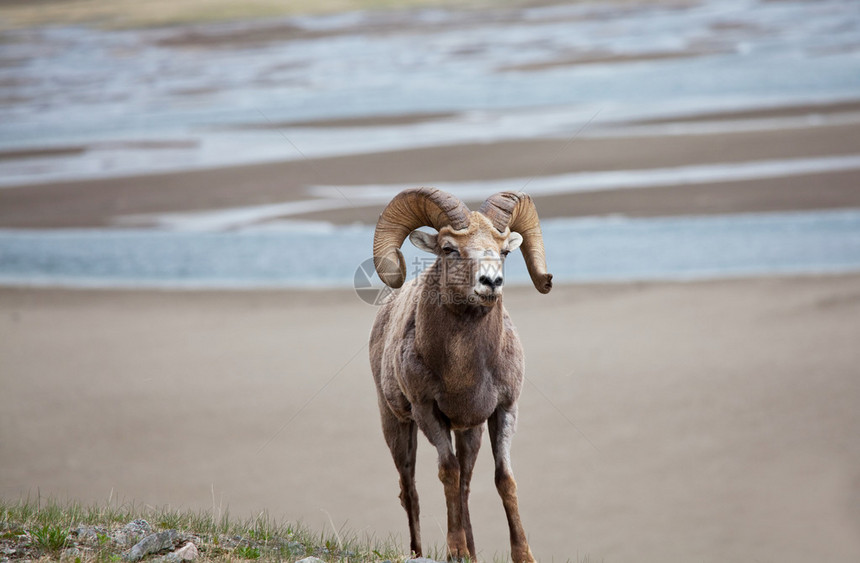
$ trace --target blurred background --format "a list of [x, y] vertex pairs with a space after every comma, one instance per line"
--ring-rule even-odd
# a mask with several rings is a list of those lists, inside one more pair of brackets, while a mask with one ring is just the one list
[[[473, 206], [499, 190], [525, 190], [537, 201], [556, 290], [545, 298], [534, 293], [520, 258], [508, 260], [509, 308], [522, 334], [530, 367], [514, 454], [526, 526], [539, 559], [647, 560], [736, 559], [850, 561], [860, 556], [860, 416], [860, 308], [860, 5], [852, 0], [675, 0], [446, 2], [429, 0], [288, 2], [45, 0], [4, 0], [0, 13], [0, 496], [14, 499], [33, 490], [88, 502], [115, 496], [144, 503], [248, 513], [269, 512], [324, 527], [330, 522], [380, 537], [407, 534], [394, 471], [381, 437], [365, 345], [375, 310], [356, 296], [352, 287], [380, 287], [372, 271], [364, 271], [376, 218], [388, 199], [405, 187], [428, 185], [446, 189]], [[505, 553], [507, 534], [486, 451], [475, 478], [476, 541], [486, 558]], [[443, 542], [444, 508], [428, 445], [419, 471], [426, 542]], [[404, 248], [410, 263], [421, 263], [420, 251]]]

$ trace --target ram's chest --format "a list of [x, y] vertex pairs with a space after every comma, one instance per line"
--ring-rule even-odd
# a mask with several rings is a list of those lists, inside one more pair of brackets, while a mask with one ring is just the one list
[[487, 348], [476, 348], [474, 344], [467, 339], [452, 338], [446, 343], [445, 352], [433, 370], [439, 379], [437, 391], [435, 399], [440, 409], [451, 421], [454, 427], [471, 427], [483, 423], [492, 413], [498, 404], [498, 394], [494, 369], [495, 361]]
[[436, 395], [436, 402], [440, 410], [450, 421], [454, 429], [475, 427], [484, 423], [496, 409], [499, 402], [498, 393], [494, 386], [488, 382], [457, 392], [453, 392], [442, 390]]

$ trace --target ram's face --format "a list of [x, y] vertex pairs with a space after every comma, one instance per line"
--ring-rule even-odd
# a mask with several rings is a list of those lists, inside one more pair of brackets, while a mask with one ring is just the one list
[[504, 261], [508, 253], [519, 247], [522, 237], [517, 233], [505, 232], [500, 234], [483, 214], [472, 212], [469, 228], [457, 231], [445, 226], [436, 235], [415, 231], [411, 239], [418, 247], [438, 255], [440, 262], [440, 284], [444, 293], [461, 303], [489, 307], [493, 306], [500, 300], [504, 283]]

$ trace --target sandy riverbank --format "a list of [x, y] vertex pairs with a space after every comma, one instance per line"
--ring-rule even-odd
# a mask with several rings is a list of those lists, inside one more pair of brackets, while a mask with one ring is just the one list
[[[546, 297], [526, 288], [508, 288], [506, 303], [521, 333], [527, 353], [528, 373], [514, 453], [524, 519], [536, 554], [543, 560], [690, 561], [694, 560], [851, 561], [860, 557], [860, 480], [858, 351], [860, 276], [558, 287]], [[264, 510], [319, 527], [342, 524], [360, 533], [405, 535], [405, 519], [397, 499], [397, 479], [380, 434], [365, 342], [375, 310], [347, 292], [175, 292], [0, 289], [0, 494], [9, 498], [30, 492], [100, 502], [110, 495], [142, 503], [205, 508], [216, 506], [239, 516]], [[477, 544], [487, 559], [506, 549], [505, 522], [492, 482], [489, 449], [484, 448], [472, 490]], [[431, 449], [422, 441], [418, 475], [425, 540], [440, 543], [444, 512]]]

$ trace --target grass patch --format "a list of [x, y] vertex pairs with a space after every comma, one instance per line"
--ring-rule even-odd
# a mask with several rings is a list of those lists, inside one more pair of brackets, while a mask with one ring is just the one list
[[47, 553], [56, 553], [67, 546], [70, 530], [56, 525], [47, 524], [39, 528], [34, 528], [31, 533], [37, 545]]
[[255, 547], [251, 546], [239, 546], [234, 550], [234, 554], [239, 557], [245, 559], [255, 560], [260, 558], [261, 554], [259, 549]]
[[[277, 521], [265, 513], [249, 519], [232, 518], [228, 513], [216, 515], [209, 511], [184, 511], [163, 507], [138, 506], [132, 503], [85, 506], [79, 503], [24, 499], [16, 502], [0, 499], [0, 554], [13, 560], [27, 559], [60, 560], [76, 563], [108, 563], [121, 561], [123, 556], [142, 536], [132, 534], [128, 525], [135, 520], [145, 520], [149, 527], [147, 533], [173, 529], [180, 533], [183, 542], [192, 541], [201, 554], [197, 561], [262, 561], [293, 562], [308, 556], [317, 557], [325, 561], [382, 562], [403, 563], [407, 558], [394, 541], [385, 541], [340, 530], [330, 534], [311, 531], [300, 524]], [[148, 556], [144, 561], [157, 559], [162, 553]]]

